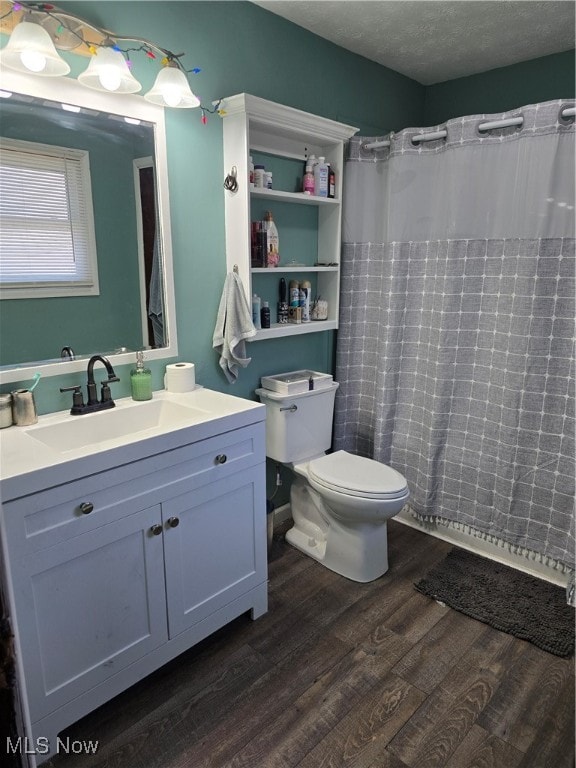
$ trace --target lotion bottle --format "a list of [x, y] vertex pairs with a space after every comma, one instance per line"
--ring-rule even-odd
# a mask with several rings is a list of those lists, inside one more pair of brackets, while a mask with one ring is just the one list
[[272, 212], [268, 211], [265, 214], [264, 227], [267, 237], [266, 266], [269, 267], [277, 267], [280, 261], [279, 246], [279, 237], [278, 230], [274, 222]]
[[324, 157], [320, 157], [318, 162], [314, 167], [313, 171], [315, 182], [315, 186], [314, 195], [328, 198], [328, 178], [329, 166], [325, 161]]
[[303, 178], [303, 191], [305, 194], [314, 195], [315, 183], [314, 176], [312, 172], [312, 167], [309, 165], [307, 165], [305, 174]]
[[132, 399], [136, 401], [144, 401], [152, 399], [152, 375], [150, 370], [144, 366], [144, 353], [140, 350], [136, 355], [136, 367], [131, 370], [130, 377]]

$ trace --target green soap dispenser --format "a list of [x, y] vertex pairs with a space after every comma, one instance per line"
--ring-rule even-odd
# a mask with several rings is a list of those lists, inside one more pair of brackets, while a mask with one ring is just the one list
[[136, 355], [136, 368], [132, 369], [130, 376], [132, 399], [136, 401], [144, 401], [152, 399], [152, 375], [150, 369], [144, 367], [144, 353], [140, 350]]

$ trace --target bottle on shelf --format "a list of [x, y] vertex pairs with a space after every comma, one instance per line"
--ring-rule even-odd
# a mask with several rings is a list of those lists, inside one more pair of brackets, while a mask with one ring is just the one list
[[264, 227], [267, 237], [266, 260], [266, 267], [277, 267], [280, 261], [279, 246], [279, 237], [278, 230], [273, 219], [272, 211], [265, 212]]
[[315, 183], [314, 194], [320, 197], [328, 197], [328, 165], [325, 161], [324, 157], [320, 157], [318, 162], [315, 166], [313, 171]]
[[265, 166], [261, 164], [256, 164], [254, 167], [254, 184], [255, 188], [265, 188]]
[[299, 290], [299, 305], [301, 309], [301, 316], [302, 322], [310, 322], [311, 283], [307, 280], [305, 280], [300, 283]]
[[261, 299], [257, 294], [253, 294], [252, 301], [252, 320], [255, 328], [260, 330], [261, 326]]
[[270, 189], [274, 188], [273, 187], [273, 175], [271, 171], [266, 171], [265, 174], [265, 188]]
[[259, 221], [253, 221], [251, 224], [251, 268], [261, 268], [266, 266], [267, 240], [267, 233], [264, 229], [263, 222]]
[[289, 307], [299, 307], [299, 282], [296, 280], [291, 280], [289, 284]]
[[335, 172], [333, 168], [329, 164], [328, 179], [328, 198], [335, 198], [336, 186], [336, 181]]
[[263, 301], [261, 312], [261, 328], [263, 329], [270, 328], [271, 322], [271, 315], [269, 306], [268, 301]]
[[306, 170], [303, 179], [303, 190], [302, 190], [304, 194], [312, 195], [314, 194], [315, 184], [314, 176], [312, 172], [312, 165], [306, 165]]
[[253, 158], [251, 155], [249, 158], [249, 184], [250, 188], [254, 188], [255, 184], [254, 183], [254, 165]]
[[288, 312], [287, 289], [286, 282], [285, 278], [281, 278], [279, 284], [278, 320], [278, 323], [283, 325], [288, 323]]

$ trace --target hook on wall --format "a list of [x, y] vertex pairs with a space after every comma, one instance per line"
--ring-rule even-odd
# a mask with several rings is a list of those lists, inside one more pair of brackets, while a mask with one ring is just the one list
[[230, 173], [225, 178], [223, 185], [225, 189], [231, 192], [235, 192], [238, 190], [237, 171], [236, 166], [232, 166]]

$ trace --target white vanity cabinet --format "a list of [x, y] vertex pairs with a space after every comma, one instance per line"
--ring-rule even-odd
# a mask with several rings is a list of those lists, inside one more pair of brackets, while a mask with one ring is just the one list
[[25, 733], [31, 745], [49, 739], [50, 754], [27, 755], [30, 766], [39, 763], [56, 750], [58, 732], [239, 615], [250, 610], [254, 619], [267, 611], [267, 582], [264, 417], [258, 410], [258, 421], [133, 461], [3, 502], [1, 516], [4, 564], [3, 595], [14, 635], [20, 699]]
[[[344, 164], [344, 143], [357, 132], [357, 128], [248, 94], [243, 93], [223, 99], [220, 106], [223, 111], [223, 152], [224, 174], [236, 176], [238, 187], [235, 191], [225, 190], [227, 271], [236, 268], [243, 283], [249, 304], [253, 293], [257, 292], [270, 304], [272, 319], [271, 328], [256, 331], [255, 340], [338, 329], [342, 202], [342, 175]], [[326, 320], [296, 324], [276, 324], [279, 278], [287, 280], [307, 280], [311, 282], [313, 295], [328, 301], [328, 316]], [[279, 232], [280, 246], [280, 265], [275, 268], [251, 267], [251, 220], [261, 220], [265, 209], [271, 210]], [[311, 155], [325, 158], [336, 172], [336, 188], [334, 199], [304, 194], [301, 190], [305, 159]], [[251, 188], [249, 184], [249, 157], [256, 163], [265, 163], [267, 169], [274, 169], [274, 189]]]

